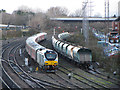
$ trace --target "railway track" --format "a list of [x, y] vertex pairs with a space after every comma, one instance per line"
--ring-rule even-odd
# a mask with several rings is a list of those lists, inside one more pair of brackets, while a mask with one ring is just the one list
[[103, 74], [100, 72], [96, 70], [91, 69], [89, 70], [84, 70], [84, 71], [93, 75], [97, 77], [105, 80], [113, 83], [116, 85], [120, 86], [120, 80], [117, 79], [113, 77], [108, 76], [110, 77], [106, 76], [108, 75]]
[[[54, 89], [58, 88], [62, 88], [65, 89], [63, 88], [65, 87], [61, 86], [48, 82], [38, 79], [27, 73], [26, 74], [32, 78], [32, 79], [40, 84], [44, 85], [48, 88], [53, 88], [51, 89], [56, 88]], [[20, 50], [22, 46], [19, 47], [14, 51], [15, 55], [14, 59], [17, 63], [17, 60], [20, 60], [18, 59], [19, 57], [18, 56], [19, 52], [19, 48]]]
[[63, 87], [65, 87], [65, 89], [81, 89], [83, 88], [78, 85], [76, 85], [65, 78], [60, 75], [56, 73], [52, 74], [47, 74], [47, 76], [51, 78], [61, 85]]
[[[1, 64], [2, 71], [2, 75], [1, 79], [3, 84], [3, 88], [2, 86], [3, 90], [5, 88], [10, 88], [8, 89], [12, 90], [12, 88], [16, 88], [16, 89], [20, 90], [21, 87], [11, 78]], [[3, 62], [1, 63], [9, 67], [9, 63], [4, 60], [0, 61]]]
[[[19, 78], [25, 82], [25, 83], [29, 85], [30, 88], [35, 88], [46, 89], [44, 90], [51, 88], [53, 89], [54, 87], [54, 89], [59, 88], [61, 88], [61, 86], [57, 85], [44, 81], [43, 81], [39, 79], [37, 79], [33, 77], [24, 71], [17, 63], [16, 56], [18, 56], [17, 50], [23, 45], [21, 44], [15, 44], [17, 45], [12, 44], [15, 45], [11, 47], [9, 46], [5, 47], [2, 53], [3, 55], [2, 59], [3, 57], [6, 61], [7, 63], [8, 61], [9, 65], [14, 71], [13, 74], [15, 72]], [[7, 52], [6, 54], [4, 53]], [[7, 53], [7, 58], [6, 56]], [[63, 86], [62, 88], [64, 88]]]
[[[114, 78], [113, 81], [111, 78], [110, 80], [104, 79], [107, 77], [99, 75], [99, 73], [96, 74], [76, 68], [76, 71], [73, 71], [73, 79], [69, 80], [67, 75], [71, 72], [70, 71], [65, 65], [64, 67], [60, 66], [59, 70], [54, 74], [47, 74], [44, 76], [46, 76], [52, 79], [58, 83], [60, 84], [54, 84], [34, 77], [30, 74], [25, 71], [24, 71], [23, 67], [20, 66], [18, 62], [19, 60], [24, 61], [24, 56], [19, 56], [19, 51], [21, 48], [23, 52], [25, 49], [21, 47], [24, 47], [24, 43], [19, 42], [21, 41], [17, 41], [15, 42], [9, 43], [9, 45], [5, 45], [4, 44], [2, 53], [3, 57], [1, 58], [5, 59], [6, 64], [2, 63], [4, 64], [4, 67], [11, 68], [12, 71], [13, 69], [12, 73], [15, 73], [17, 77], [18, 76], [21, 81], [22, 82], [26, 83], [26, 87], [32, 88], [49, 89], [53, 88], [56, 89], [72, 89], [74, 88], [85, 89], [86, 86], [86, 88], [101, 89], [110, 89], [112, 85], [117, 86], [119, 85], [119, 81], [117, 84]], [[46, 43], [48, 42], [44, 42], [42, 43]], [[10, 69], [5, 69], [8, 70]], [[74, 82], [73, 80], [74, 78]]]
[[[9, 62], [6, 60], [2, 60], [4, 59], [3, 56], [5, 55], [3, 55], [5, 51], [9, 48], [11, 48], [9, 47], [15, 44], [15, 42], [10, 43], [12, 42], [7, 43], [8, 41], [2, 45], [2, 54], [1, 52], [2, 56], [1, 59], [2, 65], [1, 63], [2, 71], [2, 77], [1, 75], [2, 79], [6, 82], [4, 83], [7, 83], [10, 88], [8, 89], [15, 88], [20, 89], [21, 87], [14, 81], [16, 80], [12, 78], [14, 77], [15, 79], [15, 75], [10, 72], [12, 70], [10, 66], [9, 67]], [[5, 65], [6, 68], [4, 68]], [[16, 39], [15, 41], [17, 42]], [[11, 76], [12, 76], [12, 77], [11, 78]], [[16, 79], [17, 79], [17, 78], [16, 77]], [[3, 86], [3, 88], [4, 88], [4, 87]], [[6, 88], [7, 88], [7, 87], [6, 86]]]
[[[74, 73], [73, 74], [72, 78], [74, 78], [74, 79], [83, 83], [91, 87], [92, 88], [96, 89], [103, 88], [101, 86], [97, 85], [85, 78], [81, 76], [77, 75]], [[71, 72], [70, 71], [64, 68], [59, 68], [59, 70], [67, 75]]]
[[[85, 83], [89, 85], [93, 88], [98, 89], [100, 88], [105, 89], [115, 88], [119, 88], [118, 85], [114, 85], [116, 84], [109, 81], [107, 81], [103, 79], [99, 78], [95, 76], [92, 76], [91, 74], [84, 72], [86, 71], [81, 70], [77, 70], [77, 73], [76, 71], [72, 71], [73, 74], [73, 78], [74, 78]], [[66, 73], [66, 76], [70, 71], [71, 73], [71, 70], [67, 69], [64, 65], [64, 67], [62, 66], [60, 66], [59, 70], [62, 72]]]
[[[84, 87], [77, 85], [79, 84], [70, 83], [72, 82], [68, 80], [61, 76], [61, 74], [57, 73], [53, 74], [46, 74], [46, 75], [55, 81], [57, 82], [55, 83], [59, 83], [61, 88], [64, 88], [62, 87], [67, 88], [77, 88], [82, 89], [86, 88], [86, 86], [84, 83]], [[90, 87], [87, 86], [89, 89]], [[16, 49], [18, 50], [20, 49]], [[18, 52], [19, 52], [20, 51], [18, 51]], [[62, 80], [62, 81], [61, 82], [61, 80]]]
[[[1, 53], [4, 55], [3, 52], [4, 54], [6, 50], [8, 50], [7, 55], [7, 58], [5, 58], [6, 60], [9, 64], [9, 66], [14, 70], [13, 74], [14, 72], [18, 75], [16, 76], [20, 76], [18, 77], [20, 78], [30, 86], [28, 87], [35, 88], [39, 88], [46, 89], [44, 86], [38, 83], [30, 77], [23, 71], [22, 70], [17, 64], [15, 59], [14, 56], [15, 55], [14, 50], [17, 50], [15, 48], [19, 46], [20, 45], [22, 44], [15, 44], [15, 46], [10, 47], [10, 46], [6, 47], [8, 48], [6, 49]], [[9, 49], [8, 49], [9, 47], [11, 48]], [[2, 57], [4, 58], [4, 56]], [[5, 55], [6, 55], [6, 54], [5, 53]], [[5, 66], [4, 65], [4, 67], [5, 67]]]
[[[49, 83], [50, 84], [49, 87], [53, 88], [54, 87], [56, 88], [68, 89], [68, 88], [82, 88], [77, 85], [76, 85], [70, 82], [71, 82], [60, 76], [59, 74], [53, 74], [52, 72], [51, 74], [48, 73], [48, 74], [46, 73], [46, 76], [47, 76], [53, 79], [54, 81], [56, 81], [56, 83], [59, 83], [59, 85], [54, 84], [54, 86], [53, 86], [53, 83]], [[18, 57], [19, 50], [20, 48], [16, 49], [17, 51], [15, 52], [17, 57], [16, 58], [20, 58]], [[38, 82], [40, 82], [39, 79], [36, 78], [34, 78], [36, 80], [37, 79]], [[24, 51], [24, 50], [23, 50]], [[55, 78], [56, 77], [56, 78]], [[61, 80], [62, 80], [62, 81]], [[47, 82], [48, 83], [48, 82]], [[67, 86], [68, 85], [68, 86]]]
[[9, 77], [11, 77], [14, 81], [15, 82], [19, 85], [20, 85], [20, 89], [22, 87], [26, 88], [30, 88], [31, 87], [26, 84], [25, 83], [23, 80], [22, 81], [20, 77], [18, 77], [18, 76], [15, 72], [13, 67], [12, 66], [12, 65], [16, 65], [17, 68], [17, 65], [16, 64], [13, 60], [9, 59], [9, 54], [16, 46], [20, 44], [21, 43], [17, 43], [20, 41], [15, 41], [17, 42], [14, 42], [10, 44], [7, 46], [3, 46], [2, 54], [2, 58], [9, 64], [7, 65], [4, 63], [2, 63], [3, 67], [6, 71], [8, 73]]
[[[92, 80], [93, 84], [95, 82], [97, 84], [101, 84], [98, 86], [102, 86], [99, 88], [104, 88], [109, 89], [116, 88], [116, 89], [120, 88], [120, 84], [118, 79], [117, 81], [116, 79], [111, 77], [109, 78], [103, 74], [102, 74], [99, 72], [92, 70], [92, 73], [91, 70], [86, 70], [85, 68], [83, 69], [78, 68], [80, 67], [77, 68], [76, 64], [73, 64], [69, 62], [71, 61], [67, 59], [67, 61], [64, 61], [64, 65], [60, 66], [61, 67], [66, 68], [64, 69], [68, 68], [68, 71], [66, 75], [73, 70], [73, 71], [75, 74], [75, 76], [77, 72], [77, 76], [80, 76], [78, 78], [82, 76], [83, 76], [89, 80], [91, 82]], [[72, 66], [74, 67], [69, 67]], [[62, 61], [61, 63], [63, 63]]]
[[[76, 85], [79, 85], [79, 88], [81, 87], [82, 88], [84, 89], [84, 88], [95, 88], [95, 89], [98, 89], [98, 88], [94, 87], [94, 85], [93, 86], [84, 82], [82, 80], [81, 81], [79, 80], [79, 82], [77, 83], [74, 82]], [[62, 75], [60, 73], [64, 73], [64, 76], [66, 76], [66, 78], [68, 78], [68, 73], [62, 72], [59, 73], [59, 75]], [[42, 43], [42, 45], [45, 45], [45, 47], [47, 47], [51, 49], [52, 47], [49, 47], [49, 45], [45, 44], [45, 42]], [[59, 61], [64, 61], [62, 60], [63, 58], [62, 59], [60, 59], [61, 58], [61, 55], [59, 55]], [[64, 62], [59, 62], [60, 64], [63, 64]], [[47, 40], [48, 42], [50, 42], [50, 40]], [[78, 80], [75, 80], [77, 82]], [[86, 82], [89, 82], [86, 80]], [[99, 88], [101, 88], [100, 86]], [[47, 43], [47, 42], [46, 42]], [[41, 44], [41, 43], [40, 43]], [[65, 59], [65, 58], [64, 58]], [[67, 64], [66, 65], [67, 65]], [[56, 72], [57, 73], [57, 72]], [[81, 86], [80, 86], [81, 85]]]
[[[85, 69], [83, 73], [83, 70], [81, 69], [80, 70], [77, 70], [78, 73], [74, 73], [75, 75], [79, 75], [80, 76], [82, 75], [82, 76], [86, 76], [86, 77], [89, 81], [91, 81], [95, 83], [98, 85], [99, 82], [99, 86], [103, 87], [103, 88], [110, 89], [110, 88], [117, 88], [117, 89], [120, 88], [120, 80], [116, 79], [109, 76], [109, 77], [104, 74], [100, 73], [99, 71], [96, 70], [96, 71], [90, 70], [86, 72]], [[95, 76], [95, 78], [89, 79], [89, 76]], [[86, 73], [85, 75], [84, 73]], [[70, 61], [70, 60], [69, 60]], [[74, 61], [74, 60], [73, 61]], [[80, 72], [80, 73], [79, 72]], [[78, 74], [79, 73], [79, 74]], [[82, 77], [83, 78], [83, 77]], [[96, 82], [97, 82], [97, 83]]]
[[[115, 80], [117, 79], [110, 77], [108, 80], [106, 75], [105, 77], [104, 73], [103, 75], [99, 72], [92, 72], [94, 71], [91, 72], [85, 71], [79, 68], [77, 68], [75, 69], [79, 71], [74, 72], [74, 79], [75, 79], [87, 85], [91, 88], [98, 89], [102, 88], [105, 89], [117, 88], [118, 89], [120, 85], [119, 82], [119, 80]], [[64, 56], [60, 55], [59, 56], [59, 62], [60, 60], [59, 65], [65, 63], [63, 66], [64, 68], [68, 63], [63, 62], [66, 61], [62, 59], [64, 58], [60, 59], [60, 58]], [[70, 71], [62, 68], [63, 69], [59, 71], [61, 71], [62, 74], [62, 72], [66, 74], [67, 76]], [[51, 46], [45, 44], [44, 42], [43, 45], [46, 45], [44, 46], [52, 49], [52, 47], [49, 47]], [[72, 69], [72, 66], [75, 67], [73, 66], [77, 67], [75, 65], [69, 64], [71, 67]], [[49, 40], [47, 40], [46, 43], [51, 41]], [[78, 74], [75, 72], [80, 72]], [[68, 60], [69, 62], [70, 64], [70, 60]], [[64, 59], [66, 59], [65, 56]]]
[[[0, 77], [0, 81], [2, 82], [1, 85], [2, 83], [3, 88], [7, 88], [11, 90], [8, 84]], [[1, 90], [2, 88], [2, 87], [0, 88]]]
[[[0, 67], [0, 72], [2, 75], [0, 77], [0, 89], [7, 88], [11, 90], [12, 90], [11, 87], [7, 84], [9, 83], [5, 83], [7, 82], [3, 79], [7, 74], [4, 70], [2, 66], [2, 63]], [[9, 82], [10, 80], [12, 84], [13, 83], [13, 86], [15, 86], [14, 80], [13, 82], [12, 79], [9, 77], [7, 79]], [[1, 60], [1, 62], [6, 62], [3, 60]], [[2, 76], [3, 75], [5, 76]]]

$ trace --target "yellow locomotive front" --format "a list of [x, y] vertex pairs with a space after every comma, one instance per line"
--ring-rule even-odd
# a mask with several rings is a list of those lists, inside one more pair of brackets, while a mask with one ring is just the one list
[[58, 67], [58, 56], [56, 52], [54, 51], [49, 50], [51, 51], [46, 51], [45, 56], [45, 62], [44, 63], [46, 71], [47, 70], [56, 70]]

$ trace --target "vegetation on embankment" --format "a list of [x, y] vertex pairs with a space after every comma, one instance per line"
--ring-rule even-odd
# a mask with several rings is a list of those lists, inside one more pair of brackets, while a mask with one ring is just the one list
[[[39, 32], [34, 30], [29, 30], [28, 32], [24, 32], [20, 30], [2, 30], [1, 33], [0, 39], [3, 40], [14, 38], [19, 37], [26, 36], [30, 36], [35, 34]], [[26, 28], [26, 30], [27, 30], [27, 29]]]

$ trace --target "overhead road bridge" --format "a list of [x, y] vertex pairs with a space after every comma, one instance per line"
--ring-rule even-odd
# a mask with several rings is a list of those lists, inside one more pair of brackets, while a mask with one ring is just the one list
[[[82, 22], [83, 20], [83, 18], [50, 18], [50, 20], [57, 21], [70, 22]], [[108, 18], [88, 18], [86, 19], [90, 22], [103, 22], [108, 21]], [[111, 22], [117, 19], [118, 18], [109, 18], [109, 22]]]

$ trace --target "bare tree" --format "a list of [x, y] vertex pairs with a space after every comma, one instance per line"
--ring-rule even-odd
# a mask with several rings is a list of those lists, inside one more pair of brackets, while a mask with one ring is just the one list
[[35, 13], [32, 11], [33, 10], [25, 6], [22, 6], [17, 9], [19, 10], [14, 11], [12, 15], [14, 19], [11, 20], [15, 23], [13, 24], [22, 25], [27, 25], [30, 20], [34, 15]]
[[34, 17], [32, 18], [30, 22], [30, 26], [35, 29], [37, 29], [41, 30], [39, 29], [44, 30], [45, 29], [50, 21], [46, 14], [41, 12], [42, 13], [36, 13]]
[[2, 23], [4, 24], [8, 24], [12, 21], [10, 21], [11, 17], [11, 15], [5, 12], [2, 12]]
[[26, 6], [22, 5], [23, 6], [18, 7], [18, 10], [25, 12], [32, 12], [34, 11], [30, 8]]
[[74, 16], [79, 17], [83, 16], [82, 15], [82, 10], [81, 9], [77, 9], [74, 14]]
[[47, 14], [49, 17], [58, 17], [67, 16], [68, 12], [68, 11], [69, 10], [64, 7], [50, 7], [52, 8], [48, 9]]

